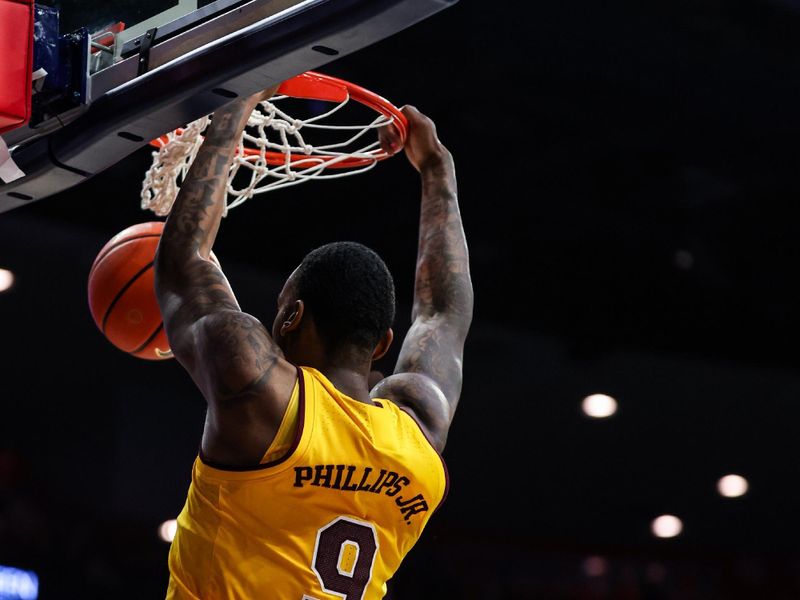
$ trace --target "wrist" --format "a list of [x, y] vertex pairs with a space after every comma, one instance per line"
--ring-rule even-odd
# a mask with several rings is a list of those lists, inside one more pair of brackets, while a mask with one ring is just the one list
[[434, 197], [440, 198], [447, 197], [457, 198], [457, 184], [454, 169], [448, 167], [442, 164], [441, 168], [434, 168], [432, 167], [420, 172], [423, 203], [428, 199]]
[[239, 133], [244, 129], [249, 118], [255, 106], [248, 103], [244, 100], [238, 100], [220, 108], [213, 113], [210, 125], [205, 135], [206, 138], [220, 136], [226, 138]]
[[419, 165], [419, 169], [420, 175], [424, 178], [440, 178], [454, 173], [454, 164], [452, 156], [446, 149], [441, 151], [430, 155], [423, 161]]

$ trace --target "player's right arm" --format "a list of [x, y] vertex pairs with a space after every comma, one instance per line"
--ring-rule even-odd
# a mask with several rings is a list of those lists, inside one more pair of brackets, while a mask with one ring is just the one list
[[[412, 412], [438, 450], [442, 451], [461, 394], [463, 351], [473, 312], [473, 291], [470, 274], [468, 250], [458, 203], [455, 169], [452, 156], [438, 139], [434, 122], [413, 107], [402, 108], [409, 122], [409, 134], [404, 148], [408, 159], [420, 174], [422, 187], [418, 252], [411, 326], [403, 342], [394, 374], [380, 382], [371, 392], [372, 396], [389, 398]], [[391, 151], [397, 149], [398, 142], [385, 130], [382, 141], [384, 146]]]
[[190, 374], [209, 404], [202, 448], [205, 455], [215, 462], [237, 465], [257, 464], [277, 431], [296, 379], [296, 372], [258, 319], [242, 312], [225, 275], [210, 255], [225, 207], [228, 171], [248, 115], [267, 92], [248, 99], [237, 100], [217, 111], [165, 224], [155, 259], [155, 288], [167, 335], [175, 357]]

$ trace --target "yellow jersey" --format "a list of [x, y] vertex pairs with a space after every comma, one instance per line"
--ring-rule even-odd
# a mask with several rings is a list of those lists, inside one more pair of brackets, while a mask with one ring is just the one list
[[390, 400], [378, 399], [371, 406], [340, 393], [320, 371], [305, 367], [298, 370], [298, 381], [276, 439], [264, 457], [270, 461], [248, 470], [229, 470], [212, 465], [200, 455], [193, 464], [192, 480], [170, 552], [168, 600], [370, 600], [384, 597], [388, 581], [420, 536], [432, 513], [446, 497], [448, 482], [445, 464], [414, 419]]

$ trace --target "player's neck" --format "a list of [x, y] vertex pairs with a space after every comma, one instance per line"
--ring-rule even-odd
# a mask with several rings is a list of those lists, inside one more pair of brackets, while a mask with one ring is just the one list
[[372, 364], [371, 357], [363, 352], [355, 349], [345, 349], [332, 353], [327, 351], [314, 326], [313, 320], [309, 320], [309, 324], [299, 332], [299, 336], [304, 336], [288, 346], [286, 350], [286, 356], [293, 364], [315, 368], [321, 373], [342, 393], [354, 399], [367, 403], [372, 403], [369, 393], [369, 376]]
[[334, 386], [340, 392], [356, 400], [367, 403], [372, 403], [369, 393], [368, 378], [370, 368], [369, 364], [357, 367], [355, 366], [347, 366], [336, 364], [329, 364], [316, 367]]

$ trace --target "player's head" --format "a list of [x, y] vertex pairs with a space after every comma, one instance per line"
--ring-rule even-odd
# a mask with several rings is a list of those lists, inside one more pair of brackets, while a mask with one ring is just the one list
[[361, 244], [353, 242], [335, 242], [317, 248], [308, 254], [287, 280], [278, 299], [278, 311], [273, 328], [273, 337], [290, 362], [308, 364], [319, 356], [320, 346], [324, 359], [349, 360], [378, 359], [387, 351], [392, 340], [392, 327], [395, 311], [395, 293], [393, 279], [384, 261], [372, 250]]

